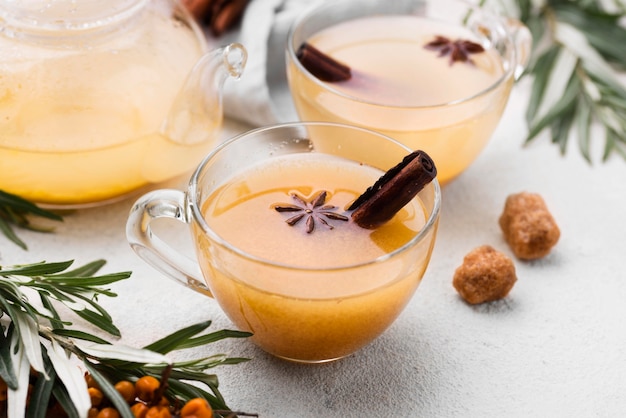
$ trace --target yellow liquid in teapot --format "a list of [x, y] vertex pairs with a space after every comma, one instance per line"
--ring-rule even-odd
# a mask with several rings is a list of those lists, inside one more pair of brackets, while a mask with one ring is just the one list
[[149, 23], [136, 30], [130, 30], [111, 42], [63, 49], [62, 45], [53, 50], [47, 46], [0, 37], [0, 111], [0, 189], [39, 203], [61, 206], [81, 206], [113, 199], [152, 183], [157, 183], [188, 172], [215, 143], [213, 137], [219, 129], [221, 116], [215, 120], [212, 114], [200, 114], [202, 119], [194, 122], [206, 128], [206, 141], [194, 144], [178, 144], [158, 132], [188, 73], [204, 51], [204, 46], [187, 26], [143, 16]]

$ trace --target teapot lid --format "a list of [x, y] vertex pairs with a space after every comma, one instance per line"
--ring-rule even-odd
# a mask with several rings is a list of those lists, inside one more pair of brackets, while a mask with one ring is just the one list
[[150, 0], [109, 0], [105, 1], [99, 0], [0, 0], [0, 31], [4, 29], [13, 32], [28, 32], [51, 33], [61, 31], [88, 31], [124, 21], [135, 14], [140, 9]]

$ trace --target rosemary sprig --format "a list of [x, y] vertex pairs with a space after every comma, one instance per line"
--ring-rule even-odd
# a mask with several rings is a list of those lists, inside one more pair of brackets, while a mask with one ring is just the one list
[[56, 221], [63, 221], [61, 216], [41, 208], [34, 204], [16, 195], [0, 190], [0, 231], [11, 241], [22, 248], [26, 250], [27, 246], [17, 235], [11, 225], [40, 232], [51, 232], [52, 228], [40, 226], [32, 223], [30, 218], [33, 216], [45, 218]]
[[529, 65], [526, 74], [533, 77], [531, 95], [525, 118], [530, 129], [525, 143], [532, 142], [541, 132], [549, 131], [553, 143], [559, 146], [561, 153], [565, 154], [570, 138], [577, 137], [579, 150], [584, 158], [591, 163], [591, 142], [596, 140], [591, 133], [592, 125], [598, 126], [603, 133], [604, 141], [603, 162], [615, 153], [626, 159], [626, 86], [619, 80], [626, 67], [626, 31], [624, 19], [626, 15], [626, 3], [622, 0], [539, 0], [494, 0], [504, 7], [505, 13], [518, 18], [527, 25], [533, 35], [534, 45]]
[[[244, 332], [224, 330], [203, 334], [212, 322], [206, 321], [180, 330], [140, 349], [112, 343], [98, 336], [68, 327], [71, 323], [63, 319], [55, 306], [59, 302], [96, 327], [114, 336], [120, 334], [108, 313], [96, 302], [100, 295], [115, 297], [113, 292], [105, 286], [130, 277], [130, 272], [95, 275], [106, 262], [99, 260], [75, 269], [69, 269], [73, 262], [45, 262], [0, 268], [0, 377], [8, 387], [8, 397], [5, 406], [0, 401], [0, 417], [4, 406], [10, 418], [24, 415], [29, 384], [31, 384], [28, 417], [45, 417], [52, 397], [61, 404], [70, 417], [85, 417], [91, 404], [81, 366], [97, 381], [103, 391], [123, 417], [133, 418], [130, 408], [117, 392], [112, 384], [120, 380], [135, 381], [143, 375], [162, 376], [167, 372], [167, 389], [163, 395], [176, 402], [183, 403], [194, 397], [204, 397], [216, 411], [231, 411], [218, 389], [218, 377], [205, 371], [219, 365], [236, 364], [248, 359], [232, 358], [222, 354], [181, 362], [173, 362], [165, 355], [175, 350], [200, 346], [226, 338], [242, 338], [251, 335]], [[31, 302], [28, 293], [33, 291], [38, 295], [40, 303]]]

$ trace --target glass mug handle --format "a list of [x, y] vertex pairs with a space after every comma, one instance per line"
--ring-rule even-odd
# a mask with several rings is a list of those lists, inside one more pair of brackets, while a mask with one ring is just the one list
[[515, 46], [516, 54], [516, 61], [514, 71], [514, 76], [517, 81], [520, 78], [528, 66], [532, 51], [533, 43], [532, 35], [529, 29], [519, 20], [512, 18], [507, 18], [504, 23], [507, 28], [510, 32]]
[[204, 282], [198, 263], [175, 249], [153, 233], [150, 223], [159, 218], [167, 218], [174, 219], [188, 225], [190, 224], [190, 217], [187, 210], [186, 199], [186, 194], [179, 190], [163, 189], [149, 192], [137, 200], [131, 209], [126, 226], [126, 236], [131, 247], [139, 257], [160, 272], [180, 283], [194, 290], [211, 297], [211, 292]]

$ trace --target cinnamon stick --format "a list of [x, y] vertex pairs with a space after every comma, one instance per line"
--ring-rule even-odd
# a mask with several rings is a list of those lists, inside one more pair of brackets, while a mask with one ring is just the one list
[[352, 220], [362, 228], [373, 229], [378, 227], [387, 222], [428, 184], [436, 177], [437, 172], [434, 162], [424, 151], [418, 150], [408, 155], [397, 165], [381, 176], [375, 184], [369, 188], [351, 204], [348, 210], [353, 211], [351, 215]]
[[296, 53], [297, 58], [308, 71], [320, 80], [328, 82], [336, 82], [349, 80], [351, 77], [351, 71], [350, 67], [336, 60], [322, 52], [313, 46], [305, 42], [300, 47]]
[[213, 0], [212, 11], [210, 18], [209, 26], [213, 35], [218, 37], [231, 28], [240, 20], [245, 10], [249, 0]]
[[207, 26], [210, 30], [212, 35], [216, 37], [220, 36], [237, 24], [243, 15], [249, 0], [182, 0], [182, 4], [187, 8], [198, 22]]

